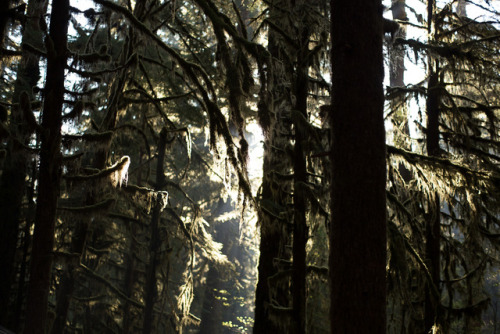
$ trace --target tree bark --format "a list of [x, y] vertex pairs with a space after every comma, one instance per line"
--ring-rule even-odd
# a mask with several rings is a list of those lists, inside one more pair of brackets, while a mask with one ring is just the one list
[[[26, 177], [29, 158], [27, 153], [22, 144], [28, 145], [31, 132], [26, 125], [23, 113], [19, 105], [21, 92], [26, 92], [32, 100], [32, 89], [37, 83], [40, 77], [39, 64], [39, 56], [23, 49], [21, 58], [17, 70], [17, 74], [12, 101], [16, 105], [11, 110], [11, 115], [9, 125], [9, 130], [16, 140], [10, 139], [7, 148], [8, 153], [5, 159], [0, 184], [0, 216], [2, 220], [0, 227], [0, 268], [4, 269], [6, 274], [0, 276], [0, 305], [4, 305], [7, 312], [0, 312], [0, 323], [12, 326], [8, 319], [13, 319], [10, 315], [11, 289], [16, 268], [14, 261], [19, 229], [23, 216], [22, 203], [26, 187]], [[43, 42], [39, 24], [41, 18], [46, 11], [46, 1], [30, 0], [28, 4], [28, 15], [23, 30], [23, 43], [29, 43], [34, 46], [42, 48]]]
[[[425, 254], [426, 262], [432, 278], [432, 282], [427, 282], [425, 294], [424, 317], [424, 330], [426, 333], [432, 330], [433, 326], [441, 326], [439, 317], [440, 295], [440, 199], [437, 193], [429, 199], [429, 211], [426, 218], [426, 237]], [[427, 122], [426, 136], [427, 154], [430, 156], [440, 156], [439, 135], [440, 98], [439, 77], [439, 61], [430, 54], [428, 56], [428, 75], [427, 98], [426, 102]], [[430, 44], [434, 43], [434, 33], [435, 29], [434, 24], [435, 0], [428, 0], [428, 36]]]
[[384, 98], [383, 93], [382, 22], [381, 1], [343, 0], [331, 0], [332, 67], [333, 79], [331, 128], [333, 136], [332, 162], [333, 166], [331, 223], [330, 234], [331, 324], [331, 333], [386, 333], [386, 197], [385, 193], [386, 179], [385, 135], [383, 113]]
[[[304, 149], [304, 143], [307, 139], [307, 134], [297, 115], [294, 122], [295, 140], [293, 163], [294, 181], [293, 203], [294, 207], [293, 238], [292, 250], [293, 254], [292, 273], [292, 303], [293, 307], [292, 316], [294, 323], [293, 332], [299, 334], [306, 334], [306, 311], [307, 295], [306, 272], [306, 246], [308, 238], [307, 211], [307, 196], [303, 188], [307, 185], [307, 167]], [[307, 56], [309, 36], [307, 26], [302, 29], [303, 36], [300, 36], [301, 44], [301, 49], [299, 52], [298, 64], [296, 82], [294, 81], [296, 102], [295, 108], [296, 112], [300, 113], [300, 118], [307, 120], [308, 76], [308, 65], [306, 60]]]
[[[281, 277], [279, 285], [270, 278], [279, 276], [284, 271], [290, 269], [291, 254], [288, 248], [291, 238], [292, 229], [291, 224], [291, 213], [287, 207], [290, 202], [291, 183], [279, 176], [290, 174], [292, 165], [287, 148], [290, 143], [291, 125], [290, 111], [291, 107], [286, 85], [291, 82], [290, 69], [283, 66], [288, 52], [281, 46], [278, 34], [271, 30], [268, 36], [269, 41], [268, 48], [273, 60], [273, 64], [276, 68], [268, 79], [269, 83], [268, 109], [266, 115], [260, 115], [265, 137], [262, 190], [259, 201], [260, 251], [258, 270], [258, 283], [256, 288], [255, 311], [253, 333], [278, 333], [288, 329], [289, 318], [275, 311], [276, 307], [288, 308], [290, 303], [289, 280], [287, 276]], [[272, 8], [270, 17], [279, 17], [279, 12]], [[277, 74], [277, 72], [282, 72], [285, 78]]]
[[52, 5], [52, 10], [50, 22], [50, 32], [46, 40], [47, 56], [47, 75], [45, 89], [45, 98], [42, 116], [42, 127], [39, 175], [39, 183], [32, 252], [26, 314], [26, 324], [24, 332], [28, 334], [45, 333], [47, 329], [47, 320], [48, 298], [51, 280], [52, 254], [54, 243], [54, 233], [56, 212], [61, 174], [61, 153], [60, 148], [61, 136], [62, 113], [64, 98], [64, 72], [67, 60], [67, 34], [69, 18], [69, 0], [53, 0]]

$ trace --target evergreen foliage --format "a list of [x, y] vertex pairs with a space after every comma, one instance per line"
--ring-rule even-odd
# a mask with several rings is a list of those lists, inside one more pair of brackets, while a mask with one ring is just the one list
[[[0, 325], [17, 333], [269, 333], [327, 333], [345, 328], [329, 311], [331, 300], [345, 295], [345, 305], [369, 305], [374, 289], [361, 296], [350, 290], [359, 281], [367, 288], [377, 274], [386, 273], [387, 289], [376, 289], [380, 301], [385, 290], [388, 304], [372, 314], [387, 312], [387, 333], [495, 333], [498, 329], [498, 288], [500, 217], [499, 65], [500, 13], [494, 1], [385, 1], [384, 21], [378, 16], [367, 32], [376, 36], [368, 41], [361, 32], [364, 10], [342, 17], [330, 11], [346, 1], [298, 0], [161, 0], [95, 0], [87, 2], [64, 0], [5, 0], [0, 4], [0, 269]], [[369, 101], [368, 71], [377, 56], [384, 58], [388, 86], [385, 90], [385, 147], [367, 134], [383, 125], [381, 117], [370, 124], [371, 115], [349, 119], [364, 108], [353, 105]], [[377, 267], [360, 265], [355, 240], [384, 234], [381, 223], [372, 231], [376, 216], [368, 203], [385, 200], [387, 215], [387, 244], [380, 236], [370, 249], [387, 249], [386, 266], [381, 251]], [[358, 165], [374, 172], [370, 154], [386, 150], [387, 186], [372, 196], [372, 175], [352, 176]], [[336, 55], [355, 51], [354, 37], [371, 45], [384, 37], [384, 51], [359, 60], [345, 77], [346, 65]], [[330, 285], [358, 269], [365, 270], [356, 281]], [[338, 108], [349, 95], [368, 84], [353, 102]], [[421, 73], [422, 81], [413, 83], [406, 68]], [[347, 189], [330, 191], [342, 182], [356, 182]], [[330, 23], [346, 32], [331, 36]], [[339, 169], [350, 173], [344, 179], [334, 178]], [[350, 322], [375, 328], [363, 318]], [[328, 260], [330, 250], [342, 255]], [[364, 225], [355, 222], [365, 213]]]

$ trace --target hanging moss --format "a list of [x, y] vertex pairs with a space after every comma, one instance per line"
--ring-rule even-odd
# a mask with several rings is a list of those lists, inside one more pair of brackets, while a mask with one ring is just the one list
[[72, 184], [84, 184], [85, 188], [89, 189], [90, 193], [95, 193], [97, 191], [102, 191], [107, 183], [113, 187], [121, 187], [122, 183], [127, 181], [128, 168], [130, 164], [130, 158], [127, 156], [123, 156], [120, 161], [109, 167], [103, 170], [87, 175], [66, 175], [65, 177], [66, 181]]
[[156, 191], [152, 189], [144, 187], [140, 187], [135, 185], [127, 185], [122, 188], [123, 192], [127, 195], [128, 199], [137, 207], [144, 210], [148, 213], [152, 210], [155, 205], [160, 205], [160, 212], [162, 212], [166, 207], [168, 203], [168, 197], [169, 195], [167, 191]]

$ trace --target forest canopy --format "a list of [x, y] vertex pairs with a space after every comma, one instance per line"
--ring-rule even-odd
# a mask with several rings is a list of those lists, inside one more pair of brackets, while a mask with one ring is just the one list
[[296, 333], [495, 333], [499, 332], [500, 190], [500, 5], [494, 0], [377, 0], [231, 0], [3, 0], [0, 5], [0, 269], [0, 333]]

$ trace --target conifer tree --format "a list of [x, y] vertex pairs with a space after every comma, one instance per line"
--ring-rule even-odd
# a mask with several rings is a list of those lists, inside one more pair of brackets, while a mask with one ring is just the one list
[[385, 136], [383, 113], [383, 95], [382, 20], [379, 2], [331, 0], [332, 79], [332, 110], [331, 123], [333, 139], [332, 160], [332, 198], [330, 239], [331, 333], [386, 333], [386, 210], [385, 189], [386, 185]]
[[52, 8], [49, 33], [45, 40], [47, 55], [47, 75], [44, 92], [45, 96], [42, 113], [41, 132], [41, 142], [38, 195], [36, 212], [31, 261], [29, 287], [27, 300], [25, 333], [43, 333], [47, 330], [48, 322], [48, 299], [51, 280], [52, 254], [54, 245], [56, 213], [61, 174], [61, 153], [60, 149], [62, 117], [64, 98], [64, 85], [65, 77], [64, 73], [67, 59], [67, 36], [69, 17], [69, 0], [55, 0], [52, 4]]
[[[14, 84], [10, 116], [7, 129], [9, 134], [7, 141], [6, 154], [0, 179], [0, 214], [3, 218], [0, 227], [0, 266], [5, 269], [6, 274], [2, 275], [0, 287], [0, 304], [12, 306], [12, 295], [15, 279], [15, 273], [19, 264], [15, 260], [16, 249], [18, 241], [18, 234], [23, 222], [28, 226], [32, 224], [28, 214], [23, 208], [23, 202], [27, 186], [25, 179], [30, 172], [28, 167], [30, 163], [29, 152], [29, 145], [30, 137], [34, 133], [36, 124], [29, 125], [27, 117], [33, 112], [32, 107], [37, 100], [36, 88], [40, 75], [39, 62], [40, 56], [35, 49], [43, 49], [43, 26], [40, 26], [47, 5], [47, 1], [29, 1], [27, 8], [27, 15], [23, 27], [22, 45], [28, 46], [22, 49], [17, 69], [17, 77]], [[10, 315], [11, 321], [13, 307], [6, 307], [7, 312], [2, 312], [0, 322], [15, 327], [16, 325], [6, 319]], [[20, 277], [17, 284], [22, 288], [24, 284], [24, 277]], [[32, 169], [31, 175], [33, 179], [34, 172]], [[21, 95], [24, 99], [21, 105]], [[8, 6], [9, 1], [3, 3]]]

